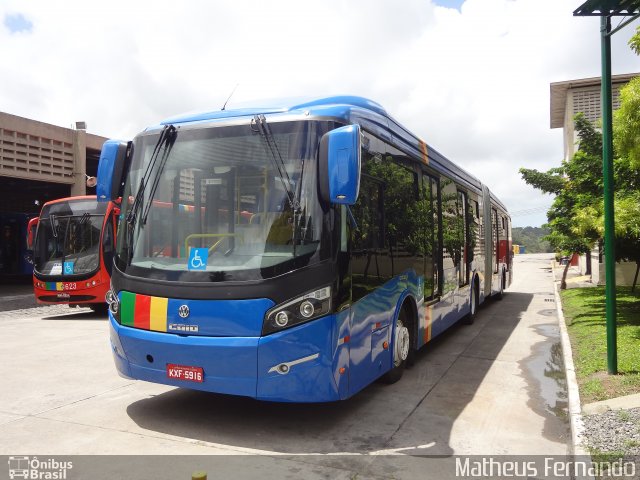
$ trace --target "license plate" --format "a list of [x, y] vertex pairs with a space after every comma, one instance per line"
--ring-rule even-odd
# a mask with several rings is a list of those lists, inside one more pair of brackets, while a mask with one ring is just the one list
[[189, 381], [199, 383], [203, 383], [204, 375], [203, 368], [200, 367], [171, 364], [167, 364], [167, 377], [171, 379], [178, 380]]

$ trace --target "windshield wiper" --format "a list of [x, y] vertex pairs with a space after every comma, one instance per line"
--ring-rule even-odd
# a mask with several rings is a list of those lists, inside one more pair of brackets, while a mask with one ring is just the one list
[[252, 122], [252, 131], [255, 124], [257, 130], [264, 139], [271, 154], [272, 159], [278, 173], [284, 189], [286, 193], [289, 205], [293, 213], [293, 231], [292, 236], [293, 252], [294, 258], [296, 254], [297, 232], [301, 207], [297, 197], [291, 188], [292, 183], [287, 171], [286, 166], [271, 132], [271, 130], [264, 115], [254, 115]]
[[284, 161], [274, 140], [269, 126], [264, 115], [255, 115], [252, 122], [257, 128], [257, 130], [265, 140], [266, 143], [271, 155], [288, 198], [289, 204], [294, 213], [297, 213], [300, 209], [300, 205], [294, 193], [291, 188], [291, 180], [286, 170], [286, 167]]
[[84, 212], [80, 218], [79, 222], [78, 222], [80, 226], [83, 226], [88, 222], [91, 215], [89, 212]]
[[51, 225], [52, 233], [53, 237], [57, 239], [58, 235], [58, 230], [57, 232], [58, 226], [57, 219], [55, 215], [56, 214], [50, 214], [50, 217], [49, 217]]
[[149, 193], [149, 202], [143, 211], [141, 222], [142, 227], [146, 224], [156, 191], [160, 182], [161, 176], [170, 153], [177, 137], [177, 130], [173, 125], [169, 125], [165, 132], [164, 148], [160, 162]]
[[[141, 178], [139, 187], [132, 205], [126, 219], [127, 224], [131, 227], [135, 224], [138, 211], [143, 203], [144, 195], [150, 175], [153, 171], [162, 150], [162, 155], [160, 169], [164, 166], [170, 151], [177, 135], [177, 129], [172, 125], [166, 125], [161, 132], [152, 154], [150, 160], [144, 173]], [[150, 197], [152, 198], [159, 181], [159, 175], [154, 180]], [[146, 222], [146, 217], [143, 212], [143, 226]], [[148, 206], [146, 212], [148, 215]]]
[[[177, 129], [172, 125], [166, 125], [163, 129], [157, 141], [148, 164], [141, 178], [139, 187], [131, 207], [126, 218], [126, 228], [124, 237], [123, 248], [127, 253], [127, 264], [131, 262], [133, 255], [133, 247], [132, 249], [134, 227], [137, 217], [137, 213], [144, 201], [144, 194], [150, 175], [153, 170], [161, 151], [162, 146], [164, 146], [162, 165], [163, 166], [177, 135]], [[151, 196], [156, 191], [153, 187]], [[150, 204], [154, 200], [150, 196]], [[143, 215], [145, 223], [147, 217]]]

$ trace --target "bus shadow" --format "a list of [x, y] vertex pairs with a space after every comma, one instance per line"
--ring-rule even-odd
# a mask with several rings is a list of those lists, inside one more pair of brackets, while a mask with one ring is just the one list
[[456, 451], [449, 445], [453, 425], [460, 414], [474, 398], [477, 390], [533, 298], [531, 294], [514, 292], [507, 294], [501, 302], [489, 301], [482, 306], [474, 324], [470, 326], [458, 324], [434, 340], [418, 353], [415, 366], [407, 370], [399, 382], [391, 386], [376, 382], [350, 399], [342, 402], [320, 404], [293, 404], [261, 402], [247, 398], [213, 394], [183, 389], [177, 389], [132, 403], [127, 408], [127, 414], [140, 428], [168, 435], [193, 439], [237, 449], [288, 454], [352, 454], [452, 455]]
[[38, 306], [33, 291], [33, 287], [31, 278], [9, 281], [6, 276], [0, 275], [0, 312], [33, 308]]
[[17, 310], [21, 310], [38, 307], [35, 297], [30, 297], [17, 299], [11, 298], [8, 299], [4, 298], [0, 299], [0, 312], [7, 312]]

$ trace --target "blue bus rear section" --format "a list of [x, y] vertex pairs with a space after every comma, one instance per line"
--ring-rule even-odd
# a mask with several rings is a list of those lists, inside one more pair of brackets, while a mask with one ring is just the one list
[[[505, 206], [479, 181], [402, 127], [379, 104], [359, 97], [342, 96], [177, 117], [146, 130], [131, 143], [115, 142], [110, 149], [119, 151], [117, 163], [125, 176], [104, 181], [105, 196], [121, 187], [132, 164], [137, 170], [135, 183], [127, 179], [119, 231], [123, 232], [113, 269], [110, 320], [111, 344], [117, 369], [125, 377], [174, 386], [283, 402], [322, 402], [348, 399], [382, 376], [396, 382], [409, 358], [398, 357], [404, 330], [408, 333], [412, 353], [462, 319], [472, 320], [477, 307], [491, 296], [500, 297], [511, 281], [511, 223]], [[297, 262], [295, 247], [286, 268], [267, 262], [289, 248], [286, 236], [297, 222], [295, 214], [285, 218], [266, 238], [281, 242], [275, 250], [260, 249], [261, 267], [253, 270], [244, 265], [239, 272], [226, 269], [235, 253], [258, 236], [267, 218], [294, 208], [299, 189], [293, 164], [291, 176], [274, 173], [280, 155], [320, 150], [316, 157], [306, 158], [305, 174], [315, 174], [311, 160], [322, 164], [323, 148], [303, 142], [322, 142], [312, 133], [336, 130], [357, 124], [362, 132], [362, 158], [344, 155], [332, 158], [334, 169], [362, 168], [361, 205], [341, 194], [339, 199], [321, 199], [323, 223], [306, 223], [303, 230], [328, 229], [300, 247], [328, 242], [330, 252], [313, 264], [311, 255]], [[165, 187], [165, 197], [142, 198], [148, 206], [137, 210], [132, 205], [142, 202], [135, 193], [143, 169], [164, 168], [173, 151], [202, 152], [205, 148], [180, 147], [180, 140], [202, 130], [211, 130], [233, 128], [233, 139], [234, 163], [212, 166], [192, 177], [178, 169], [173, 186]], [[276, 126], [316, 121], [318, 126], [304, 129], [304, 135], [270, 148], [273, 157], [264, 161], [264, 176], [246, 172], [262, 160], [254, 144], [250, 164], [241, 164], [239, 127], [243, 126], [258, 139], [258, 124]], [[305, 320], [300, 312], [288, 312], [281, 328], [269, 324], [277, 311], [297, 308], [310, 292], [330, 286], [330, 309]], [[167, 374], [172, 365], [202, 370], [202, 382], [179, 380]], [[393, 205], [394, 178], [400, 178], [396, 191], [414, 191], [403, 212]], [[408, 215], [413, 207], [415, 220], [412, 232], [389, 231], [405, 224], [390, 217]], [[163, 237], [142, 237], [139, 245], [125, 245], [142, 230], [162, 232]], [[136, 142], [163, 155], [145, 161]], [[117, 155], [103, 151], [99, 171], [110, 171], [108, 162]], [[186, 266], [196, 253], [201, 261], [197, 269]], [[151, 252], [133, 261], [137, 246]], [[274, 202], [265, 192], [285, 192]], [[213, 193], [225, 202], [208, 204]], [[323, 172], [320, 164], [318, 191], [322, 191]], [[344, 173], [347, 187], [354, 178], [352, 173]], [[219, 162], [222, 156], [214, 152], [210, 162]], [[220, 257], [222, 267], [209, 263]], [[271, 136], [268, 126], [260, 135]], [[186, 156], [184, 162], [197, 162]], [[173, 137], [162, 137], [171, 130]], [[369, 195], [376, 196], [365, 205]]]
[[37, 216], [37, 214], [14, 213], [0, 213], [0, 277], [10, 278], [18, 276], [21, 277], [28, 277], [32, 274], [33, 266], [30, 256], [30, 252], [27, 245], [27, 228], [29, 220]]

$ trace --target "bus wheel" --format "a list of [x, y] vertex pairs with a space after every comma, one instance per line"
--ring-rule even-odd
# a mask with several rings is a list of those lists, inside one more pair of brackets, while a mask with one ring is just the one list
[[478, 294], [477, 281], [473, 281], [471, 289], [470, 306], [470, 312], [464, 318], [463, 324], [470, 325], [474, 323], [477, 312], [479, 302], [478, 298]]
[[389, 384], [395, 383], [402, 377], [410, 350], [411, 344], [411, 337], [408, 320], [406, 316], [406, 310], [403, 306], [395, 323], [393, 342], [393, 368], [383, 376], [383, 381]]

